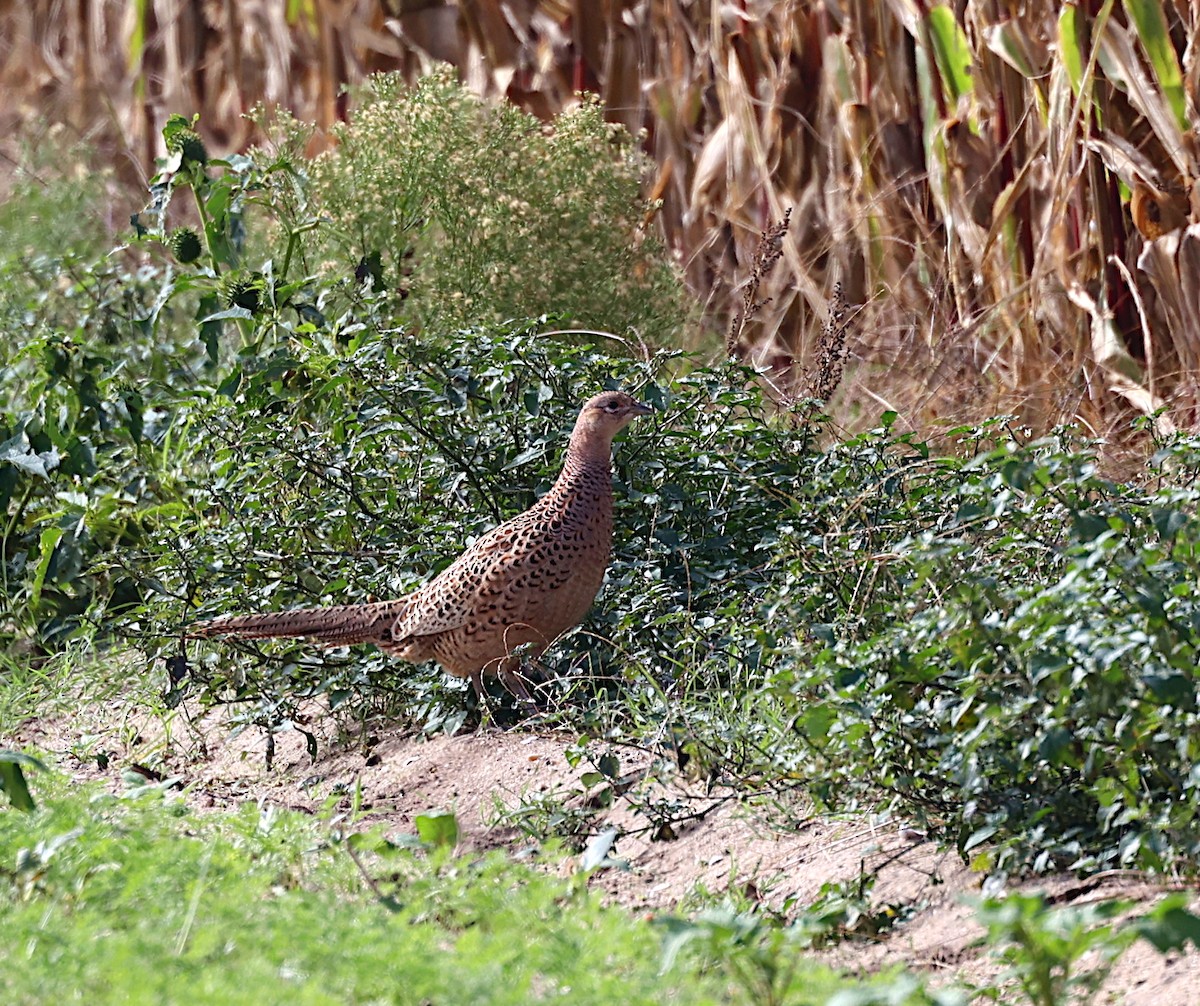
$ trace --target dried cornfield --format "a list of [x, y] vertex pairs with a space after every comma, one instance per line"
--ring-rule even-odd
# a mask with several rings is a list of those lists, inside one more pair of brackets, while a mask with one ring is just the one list
[[849, 0], [845, 3], [663, 0], [219, 0], [79, 0], [0, 4], [0, 84], [7, 95], [1, 133], [35, 138], [51, 122], [60, 122], [122, 165], [148, 167], [159, 126], [169, 112], [198, 113], [216, 148], [238, 148], [251, 140], [243, 113], [259, 101], [282, 104], [324, 126], [349, 113], [340, 87], [379, 69], [415, 74], [438, 61], [450, 61], [473, 88], [549, 118], [586, 89], [601, 94], [613, 118], [640, 132], [658, 170], [646, 187], [661, 204], [661, 225], [718, 332], [727, 330], [762, 232], [793, 210], [764, 306], [733, 347], [784, 395], [800, 391], [815, 363], [828, 300], [839, 281], [854, 317], [842, 394], [845, 415], [894, 407], [912, 425], [1010, 410], [1038, 429], [1070, 419], [1101, 435], [1161, 409], [1159, 428], [1200, 426], [1200, 204], [1193, 183], [1200, 170], [1199, 10], [1186, 0], [966, 1], [947, 6], [920, 0]]

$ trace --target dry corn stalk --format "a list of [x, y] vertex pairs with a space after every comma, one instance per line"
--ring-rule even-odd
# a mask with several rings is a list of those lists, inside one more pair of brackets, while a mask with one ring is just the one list
[[1200, 6], [1182, 3], [1051, 2], [946, 4], [906, 0], [703, 3], [686, 0], [327, 0], [306, 4], [83, 0], [56, 21], [42, 5], [7, 5], [0, 13], [0, 83], [10, 95], [5, 133], [21, 118], [64, 119], [81, 134], [105, 134], [145, 164], [165, 111], [200, 111], [217, 147], [247, 140], [239, 113], [259, 100], [283, 102], [322, 125], [346, 113], [339, 86], [377, 68], [416, 73], [438, 59], [453, 62], [472, 87], [550, 117], [586, 89], [600, 93], [612, 117], [639, 131], [660, 167], [653, 181], [665, 230], [693, 289], [706, 298], [716, 331], [732, 331], [739, 278], [750, 274], [760, 232], [795, 209], [779, 252], [787, 267], [761, 279], [756, 313], [737, 322], [736, 352], [803, 375], [818, 354], [824, 294], [840, 279], [868, 338], [855, 341], [842, 395], [897, 409], [914, 424], [945, 414], [1015, 411], [1035, 426], [1076, 419], [1103, 433], [1162, 402], [1181, 427], [1200, 423], [1200, 330], [1193, 311], [1200, 285], [1197, 124], [1200, 88]]

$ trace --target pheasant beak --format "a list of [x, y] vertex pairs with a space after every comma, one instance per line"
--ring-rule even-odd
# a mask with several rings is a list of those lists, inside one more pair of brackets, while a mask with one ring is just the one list
[[655, 410], [650, 406], [640, 402], [635, 402], [629, 411], [635, 416], [642, 416], [652, 414]]

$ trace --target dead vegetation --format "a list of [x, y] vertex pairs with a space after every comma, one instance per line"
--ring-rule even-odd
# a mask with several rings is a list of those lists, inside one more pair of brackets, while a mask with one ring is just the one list
[[342, 86], [383, 68], [414, 74], [438, 61], [451, 61], [473, 88], [550, 117], [588, 90], [601, 94], [613, 118], [640, 132], [658, 167], [649, 189], [661, 203], [661, 223], [693, 289], [707, 300], [715, 331], [730, 331], [762, 231], [793, 213], [778, 250], [782, 263], [761, 284], [759, 311], [737, 323], [736, 351], [791, 394], [802, 394], [818, 358], [827, 300], [838, 281], [857, 318], [839, 398], [844, 419], [870, 421], [885, 406], [914, 427], [1008, 410], [1036, 429], [1070, 420], [1101, 436], [1124, 430], [1136, 415], [1160, 414], [1158, 431], [1196, 427], [1200, 413], [1200, 233], [1193, 182], [1200, 168], [1196, 137], [1200, 11], [1192, 4], [1049, 3], [944, 5], [883, 0], [846, 6], [812, 2], [687, 3], [477, 0], [287, 5], [258, 0], [237, 4], [86, 0], [66, 7], [9, 4], [0, 14], [7, 134], [37, 132], [40, 123], [61, 121], [115, 159], [144, 171], [166, 113], [199, 111], [214, 148], [239, 148], [251, 139], [241, 114], [258, 102], [285, 104], [323, 128], [348, 114]]

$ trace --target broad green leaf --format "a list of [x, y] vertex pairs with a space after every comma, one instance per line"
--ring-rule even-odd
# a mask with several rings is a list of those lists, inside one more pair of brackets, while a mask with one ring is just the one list
[[217, 311], [202, 318], [199, 323], [203, 326], [218, 321], [233, 319], [253, 319], [253, 313], [242, 307], [233, 307]]
[[968, 852], [977, 846], [992, 838], [998, 833], [999, 829], [998, 825], [986, 825], [975, 830], [966, 840], [961, 849], [962, 852]]
[[604, 864], [607, 860], [619, 833], [617, 828], [609, 827], [602, 830], [589, 841], [581, 859], [581, 868], [584, 872], [588, 872]]
[[1188, 910], [1189, 898], [1183, 894], [1174, 894], [1166, 897], [1146, 915], [1132, 923], [1135, 930], [1161, 953], [1185, 950], [1189, 942], [1196, 948], [1200, 948], [1200, 918]]
[[415, 823], [418, 837], [426, 846], [452, 848], [458, 844], [459, 828], [456, 817], [452, 812], [442, 811], [432, 811], [416, 816]]
[[15, 467], [49, 481], [49, 473], [58, 467], [60, 457], [56, 448], [53, 447], [48, 451], [38, 453], [31, 448], [25, 435], [21, 433], [0, 445], [0, 463], [7, 462]]
[[1154, 509], [1151, 515], [1156, 532], [1164, 539], [1172, 539], [1188, 524], [1190, 519], [1188, 515], [1182, 511], [1173, 509]]
[[22, 753], [8, 750], [0, 750], [0, 790], [6, 794], [13, 806], [20, 810], [33, 811], [36, 805], [33, 799], [23, 772], [24, 767], [40, 770], [45, 770], [44, 764], [36, 758]]
[[1008, 18], [986, 29], [985, 36], [988, 48], [995, 53], [1027, 79], [1032, 80], [1039, 78], [1046, 72], [1047, 56], [1043, 45], [1031, 38], [1029, 32], [1029, 22], [1016, 18]]
[[974, 86], [971, 71], [974, 60], [967, 38], [949, 6], [937, 5], [929, 10], [927, 23], [937, 65], [951, 106], [956, 105], [960, 97], [973, 93]]

